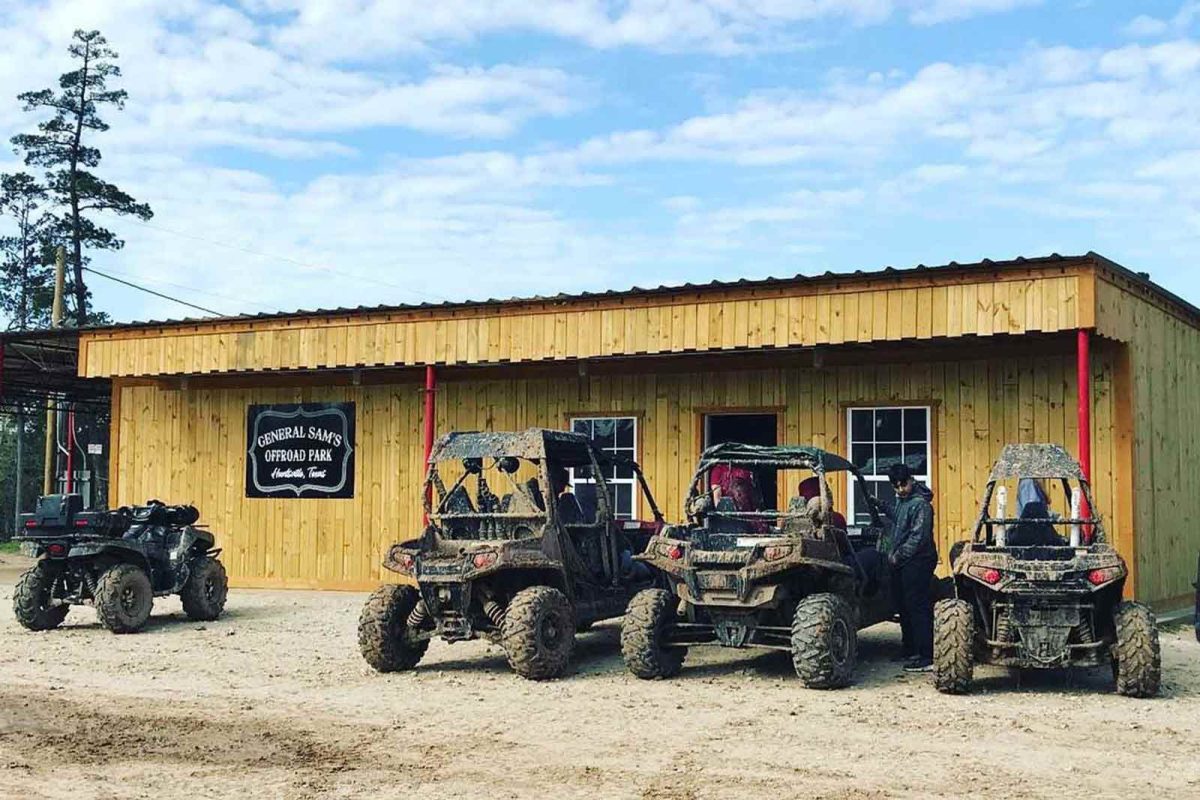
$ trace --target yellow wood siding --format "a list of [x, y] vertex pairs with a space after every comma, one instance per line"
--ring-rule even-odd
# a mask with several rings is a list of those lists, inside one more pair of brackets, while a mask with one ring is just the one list
[[[235, 584], [363, 588], [381, 580], [379, 561], [386, 544], [419, 532], [421, 465], [420, 391], [416, 382], [391, 385], [284, 388], [167, 388], [118, 384], [116, 470], [120, 478], [114, 502], [131, 504], [152, 496], [195, 503], [217, 534]], [[793, 366], [794, 358], [781, 356], [778, 369], [609, 375], [581, 378], [569, 368], [556, 377], [445, 382], [438, 391], [437, 429], [517, 429], [532, 426], [564, 427], [570, 414], [630, 414], [639, 417], [639, 458], [667, 519], [679, 520], [685, 488], [700, 448], [700, 413], [706, 409], [780, 409], [782, 441], [807, 442], [844, 454], [847, 405], [904, 404], [933, 406], [936, 508], [941, 553], [970, 529], [990, 464], [1004, 442], [1060, 441], [1073, 451], [1076, 440], [1074, 361], [1070, 356], [1036, 357], [814, 368]], [[246, 408], [250, 403], [353, 401], [358, 403], [356, 497], [350, 500], [246, 499], [244, 493]], [[1101, 514], [1114, 525], [1116, 453], [1112, 445], [1114, 358], [1110, 349], [1100, 348], [1094, 364], [1095, 479]], [[1128, 552], [1128, 531], [1116, 530], [1119, 545]], [[846, 504], [844, 484], [839, 484], [839, 507]]]
[[83, 333], [80, 373], [88, 378], [294, 369], [526, 362], [648, 354], [827, 345], [971, 335], [1047, 333], [1092, 326], [1093, 306], [1079, 299], [1091, 296], [1092, 273], [1058, 268], [1022, 273], [976, 271], [953, 282], [912, 276], [858, 287], [852, 281], [819, 286], [806, 283], [759, 289], [736, 296], [690, 293], [599, 300], [529, 303], [452, 311], [435, 309], [405, 314], [370, 314]]
[[1132, 486], [1123, 487], [1126, 492], [1132, 491], [1132, 516], [1136, 539], [1139, 594], [1167, 605], [1178, 604], [1191, 594], [1200, 544], [1200, 494], [1197, 490], [1196, 466], [1200, 455], [1200, 330], [1183, 312], [1147, 296], [1128, 282], [1096, 282], [1098, 332], [1108, 337], [1129, 342], [1129, 385], [1131, 396], [1132, 462], [1128, 469]]

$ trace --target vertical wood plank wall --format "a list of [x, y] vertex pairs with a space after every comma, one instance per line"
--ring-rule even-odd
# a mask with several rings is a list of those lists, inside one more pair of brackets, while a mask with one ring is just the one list
[[1200, 330], [1164, 306], [1132, 293], [1133, 287], [1122, 287], [1103, 280], [1097, 282], [1097, 325], [1101, 334], [1129, 342], [1129, 376], [1132, 398], [1133, 461], [1131, 470], [1134, 528], [1137, 538], [1137, 565], [1140, 593], [1167, 606], [1178, 605], [1191, 595], [1200, 543], [1200, 490], [1197, 485], [1196, 465], [1200, 455]]
[[[195, 503], [219, 537], [230, 573], [236, 585], [366, 588], [381, 580], [379, 561], [386, 544], [417, 533], [420, 520], [421, 441], [420, 396], [416, 382], [390, 385], [275, 388], [168, 389], [118, 384], [118, 503], [142, 502], [149, 497]], [[572, 369], [560, 377], [446, 382], [439, 389], [437, 429], [517, 429], [533, 426], [562, 427], [573, 412], [639, 415], [639, 458], [667, 519], [679, 519], [683, 494], [700, 447], [698, 417], [701, 409], [782, 408], [781, 440], [845, 453], [845, 405], [933, 404], [937, 528], [942, 553], [970, 529], [991, 462], [1005, 442], [1062, 441], [1074, 452], [1077, 436], [1073, 358], [1057, 356], [823, 368], [788, 364], [782, 355], [778, 369], [594, 376], [580, 380]], [[357, 402], [356, 498], [349, 500], [245, 499], [245, 415], [248, 404], [346, 400]], [[1111, 348], [1099, 347], [1093, 366], [1094, 480], [1102, 514], [1115, 527], [1114, 358]], [[1129, 553], [1129, 531], [1117, 529], [1117, 545]]]

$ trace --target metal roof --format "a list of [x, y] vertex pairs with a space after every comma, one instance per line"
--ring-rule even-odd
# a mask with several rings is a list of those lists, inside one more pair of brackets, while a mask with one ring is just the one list
[[1087, 261], [1105, 266], [1178, 306], [1200, 321], [1200, 309], [1151, 281], [1148, 274], [1135, 272], [1090, 250], [1087, 254], [1065, 256], [1055, 253], [1046, 256], [960, 263], [955, 261], [935, 266], [920, 264], [910, 268], [887, 267], [874, 271], [832, 272], [810, 275], [799, 274], [789, 277], [689, 283], [644, 288], [636, 286], [626, 289], [496, 299], [456, 301], [438, 303], [362, 305], [354, 307], [320, 308], [215, 317], [166, 319], [129, 322], [84, 329], [98, 331], [170, 326], [219, 324], [223, 323], [283, 320], [316, 316], [345, 316], [441, 310], [448, 311], [533, 303], [565, 303], [586, 300], [613, 299], [668, 294], [716, 291], [737, 288], [748, 289], [827, 282], [889, 278], [902, 279], [913, 276], [975, 270], [999, 271], [1047, 266], [1068, 266]]

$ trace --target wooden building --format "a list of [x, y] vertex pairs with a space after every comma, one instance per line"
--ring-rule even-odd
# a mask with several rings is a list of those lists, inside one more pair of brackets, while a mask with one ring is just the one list
[[[1132, 568], [1131, 593], [1161, 606], [1178, 605], [1188, 593], [1200, 540], [1200, 497], [1191, 470], [1200, 454], [1200, 310], [1098, 254], [1009, 261], [499, 301], [324, 311], [125, 325], [82, 332], [78, 342], [79, 378], [111, 381], [110, 505], [158, 497], [195, 503], [219, 536], [234, 585], [361, 589], [381, 581], [380, 558], [387, 544], [419, 532], [426, 380], [433, 387], [434, 431], [576, 426], [637, 457], [668, 518], [678, 518], [693, 464], [704, 444], [723, 438], [815, 444], [863, 462], [901, 456], [923, 467], [934, 494], [940, 551], [970, 530], [990, 464], [1005, 442], [1055, 441], [1084, 456], [1103, 517]], [[348, 404], [353, 414], [351, 476], [339, 496], [251, 495], [246, 466], [254, 451], [251, 409], [294, 403]], [[634, 485], [618, 489], [620, 503], [642, 505]], [[838, 503], [856, 511], [852, 491], [842, 483]]]

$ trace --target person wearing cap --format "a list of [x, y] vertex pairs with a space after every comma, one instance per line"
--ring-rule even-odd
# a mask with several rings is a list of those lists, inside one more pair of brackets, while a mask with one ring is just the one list
[[916, 481], [909, 467], [901, 463], [890, 466], [887, 473], [896, 496], [895, 502], [873, 501], [889, 524], [886, 543], [880, 547], [886, 553], [894, 602], [900, 613], [905, 671], [926, 672], [932, 669], [933, 643], [933, 576], [938, 557], [933, 532], [932, 492]]

